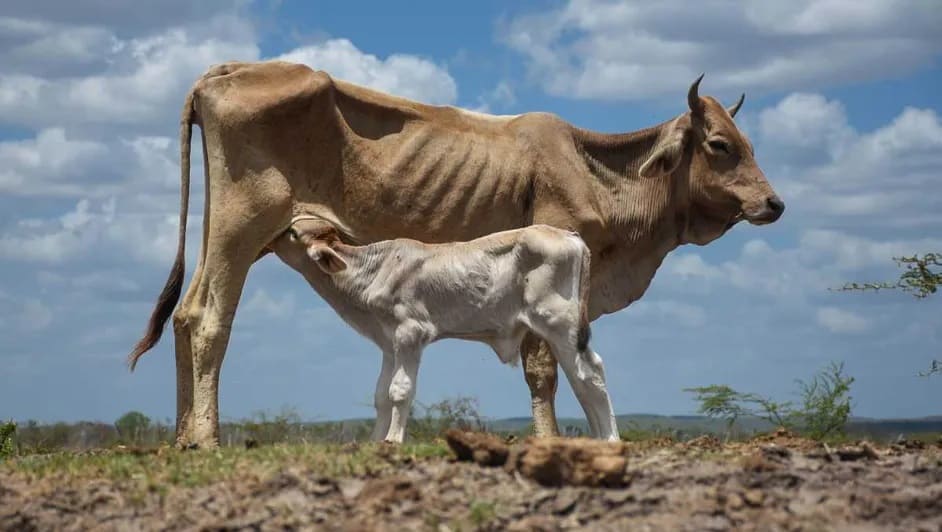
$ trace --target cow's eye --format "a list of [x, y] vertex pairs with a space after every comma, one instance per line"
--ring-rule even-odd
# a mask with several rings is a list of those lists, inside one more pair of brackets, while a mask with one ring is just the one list
[[728, 154], [730, 153], [729, 145], [726, 141], [718, 139], [708, 140], [708, 145], [713, 151]]

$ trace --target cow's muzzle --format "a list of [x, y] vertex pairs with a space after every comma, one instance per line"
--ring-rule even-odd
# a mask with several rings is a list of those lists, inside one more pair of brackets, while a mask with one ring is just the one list
[[785, 205], [783, 201], [775, 195], [767, 197], [762, 207], [751, 212], [744, 212], [744, 217], [751, 223], [755, 225], [762, 225], [772, 223], [778, 220], [785, 210]]

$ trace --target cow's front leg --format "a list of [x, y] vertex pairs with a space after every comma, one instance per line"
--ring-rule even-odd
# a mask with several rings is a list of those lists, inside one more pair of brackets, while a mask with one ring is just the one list
[[531, 333], [528, 333], [521, 345], [521, 353], [525, 377], [531, 393], [532, 409], [535, 435], [539, 437], [559, 436], [559, 432], [554, 405], [558, 379], [557, 372], [557, 364], [555, 358], [547, 344]]

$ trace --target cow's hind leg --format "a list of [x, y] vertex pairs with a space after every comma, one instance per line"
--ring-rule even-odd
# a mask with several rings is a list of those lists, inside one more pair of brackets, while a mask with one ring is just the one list
[[[175, 314], [174, 321], [178, 344], [177, 362], [179, 378], [184, 379], [178, 386], [178, 394], [184, 398], [178, 406], [178, 445], [196, 444], [200, 447], [214, 447], [218, 445], [219, 432], [218, 419], [218, 385], [221, 366], [230, 335], [231, 326], [249, 269], [260, 252], [269, 241], [274, 230], [288, 215], [287, 208], [284, 213], [276, 214], [267, 210], [252, 218], [240, 212], [214, 211], [209, 218], [201, 265], [184, 301]], [[190, 402], [186, 401], [186, 372], [190, 373]]]
[[539, 437], [547, 437], [559, 435], [559, 431], [555, 411], [555, 398], [558, 380], [556, 361], [548, 344], [532, 333], [528, 333], [521, 345], [521, 353], [525, 378], [531, 393], [531, 402], [535, 435]]
[[189, 322], [187, 318], [187, 309], [192, 307], [192, 303], [199, 290], [202, 268], [202, 256], [181, 303], [173, 315], [173, 325], [175, 337], [175, 353], [177, 380], [177, 398], [176, 443], [178, 447], [184, 448], [194, 442], [192, 430], [194, 425], [193, 418], [193, 355]]

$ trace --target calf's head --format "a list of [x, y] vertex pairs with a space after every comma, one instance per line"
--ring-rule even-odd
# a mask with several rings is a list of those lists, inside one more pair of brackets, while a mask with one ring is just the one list
[[732, 107], [724, 108], [715, 98], [699, 96], [698, 89], [702, 76], [691, 85], [688, 94], [689, 111], [668, 125], [648, 158], [641, 166], [639, 172], [642, 177], [680, 179], [687, 196], [682, 201], [686, 210], [686, 227], [683, 237], [684, 241], [697, 244], [706, 244], [722, 235], [736, 223], [744, 219], [757, 226], [775, 222], [784, 212], [784, 204], [775, 193], [755, 160], [753, 146], [733, 120], [744, 100], [744, 95]]
[[347, 269], [347, 263], [337, 252], [333, 247], [340, 242], [339, 235], [334, 226], [325, 221], [308, 219], [303, 219], [295, 222], [277, 239], [270, 246], [279, 257], [297, 270], [302, 271], [310, 267], [312, 262], [323, 271], [328, 274], [334, 274]]

